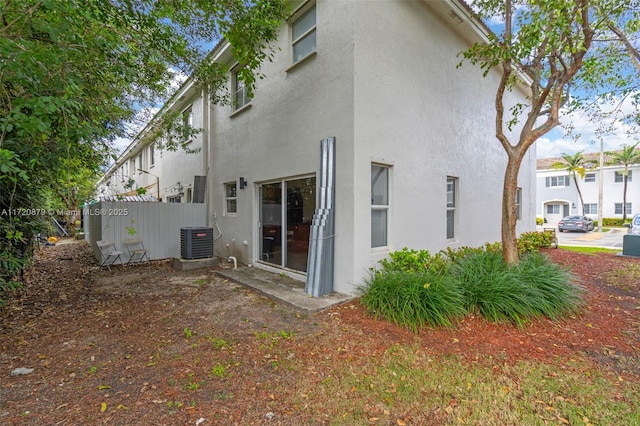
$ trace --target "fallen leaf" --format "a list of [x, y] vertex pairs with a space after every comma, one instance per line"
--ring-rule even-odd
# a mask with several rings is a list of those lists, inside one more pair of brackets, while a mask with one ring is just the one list
[[99, 385], [98, 388], [100, 390], [111, 389], [111, 386], [107, 385]]
[[408, 424], [402, 419], [398, 418], [396, 422], [398, 426], [405, 426]]
[[100, 412], [105, 412], [107, 409], [107, 403], [103, 402], [101, 404]]

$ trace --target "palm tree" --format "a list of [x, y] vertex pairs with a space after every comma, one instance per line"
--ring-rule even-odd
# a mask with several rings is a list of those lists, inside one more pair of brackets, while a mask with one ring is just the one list
[[574, 181], [579, 198], [580, 204], [580, 212], [584, 215], [584, 204], [582, 194], [579, 186], [578, 177], [584, 179], [587, 169], [586, 158], [582, 155], [583, 151], [580, 151], [572, 155], [564, 153], [561, 155], [562, 161], [555, 162], [552, 166], [555, 169], [568, 171], [569, 175], [572, 176]]
[[640, 142], [630, 145], [622, 144], [622, 150], [614, 152], [606, 152], [610, 157], [608, 164], [611, 165], [622, 165], [624, 169], [622, 172], [617, 172], [623, 175], [623, 202], [622, 207], [623, 217], [623, 221], [626, 220], [626, 201], [627, 187], [629, 172], [629, 166], [631, 165], [640, 163], [640, 150], [635, 149]]

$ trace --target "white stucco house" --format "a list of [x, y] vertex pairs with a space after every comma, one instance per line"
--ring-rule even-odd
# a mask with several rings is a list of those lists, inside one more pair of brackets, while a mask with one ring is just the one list
[[598, 216], [600, 193], [600, 187], [602, 183], [602, 218], [622, 218], [624, 207], [628, 218], [640, 212], [640, 164], [628, 166], [626, 203], [623, 208], [624, 166], [620, 165], [607, 165], [610, 161], [609, 156], [605, 155], [602, 171], [600, 169], [600, 153], [584, 154], [587, 163], [591, 165], [586, 171], [584, 178], [578, 177], [578, 183], [584, 202], [584, 209], [580, 205], [580, 201], [574, 180], [567, 170], [555, 168], [554, 163], [563, 162], [562, 158], [547, 158], [537, 160], [536, 197], [536, 217], [543, 218], [549, 225], [554, 225], [566, 215], [585, 215], [595, 220]]
[[[111, 193], [127, 193], [121, 182], [133, 179], [132, 189], [143, 186], [164, 201], [193, 202], [197, 193], [194, 177], [205, 176], [204, 200], [208, 212], [207, 225], [219, 227], [223, 236], [215, 242], [216, 255], [236, 257], [240, 262], [306, 279], [310, 231], [320, 195], [321, 139], [335, 138], [334, 222], [332, 259], [321, 259], [332, 264], [333, 292], [354, 293], [371, 267], [392, 251], [408, 247], [436, 252], [447, 247], [477, 246], [500, 239], [502, 181], [507, 157], [494, 135], [494, 98], [499, 76], [498, 71], [483, 78], [481, 70], [468, 64], [458, 69], [459, 53], [477, 42], [483, 42], [487, 30], [459, 0], [397, 1], [295, 1], [293, 15], [281, 28], [273, 61], [263, 64], [253, 99], [248, 99], [241, 81], [235, 80], [235, 62], [226, 43], [218, 45], [211, 56], [232, 66], [228, 89], [234, 99], [233, 106], [214, 105], [207, 94], [187, 81], [162, 111], [177, 111], [202, 132], [193, 137], [192, 145], [199, 153], [158, 152], [144, 130], [102, 179]], [[535, 149], [523, 161], [519, 179], [518, 233], [535, 229]], [[514, 92], [513, 100], [526, 96], [521, 92]]]

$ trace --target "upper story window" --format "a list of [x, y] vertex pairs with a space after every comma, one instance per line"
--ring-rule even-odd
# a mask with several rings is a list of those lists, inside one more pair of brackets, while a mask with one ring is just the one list
[[316, 50], [316, 5], [314, 4], [293, 21], [292, 26], [292, 37], [293, 59], [293, 63], [296, 63], [308, 56]]
[[134, 174], [135, 172], [135, 158], [131, 158], [130, 161], [130, 167], [128, 175], [130, 176]]
[[151, 143], [149, 146], [149, 164], [150, 166], [154, 166], [155, 164], [155, 143]]
[[[625, 174], [622, 172], [615, 171], [615, 181], [616, 183], [620, 183], [624, 182], [624, 178]], [[630, 169], [627, 173], [627, 182], [631, 182], [632, 180], [632, 172]]]
[[585, 175], [584, 182], [596, 182], [596, 174], [594, 173], [586, 173]]
[[570, 186], [570, 177], [568, 176], [551, 176], [545, 178], [545, 186], [548, 187], [563, 187]]
[[138, 173], [141, 174], [143, 169], [144, 169], [143, 164], [143, 155], [142, 150], [138, 156]]
[[182, 134], [184, 142], [191, 142], [191, 135], [193, 123], [193, 116], [192, 107], [190, 106], [182, 112]]
[[242, 78], [242, 69], [240, 69], [233, 73], [233, 105], [235, 110], [239, 109], [250, 103], [251, 99], [248, 95], [247, 90], [246, 84]]

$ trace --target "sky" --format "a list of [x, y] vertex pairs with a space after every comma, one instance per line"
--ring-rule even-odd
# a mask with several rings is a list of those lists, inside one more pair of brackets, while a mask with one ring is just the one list
[[[586, 154], [600, 151], [601, 142], [599, 128], [605, 125], [610, 125], [611, 131], [602, 135], [602, 142], [604, 151], [614, 151], [622, 149], [622, 145], [633, 145], [640, 140], [640, 135], [636, 134], [620, 120], [615, 120], [607, 122], [593, 120], [587, 114], [579, 113], [567, 114], [566, 112], [560, 116], [561, 123], [573, 127], [573, 136], [565, 135], [566, 131], [559, 126], [538, 140], [536, 144], [536, 154], [538, 159], [543, 158], [558, 157], [565, 153], [571, 155], [581, 151]], [[632, 111], [630, 102], [623, 102], [621, 108], [628, 112]]]

